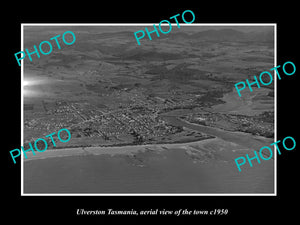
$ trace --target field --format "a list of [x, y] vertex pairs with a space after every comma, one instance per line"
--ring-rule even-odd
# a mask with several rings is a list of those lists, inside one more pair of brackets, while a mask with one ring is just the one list
[[71, 29], [76, 35], [76, 43], [67, 47], [60, 39], [62, 50], [53, 45], [53, 53], [38, 58], [32, 54], [33, 62], [25, 58], [24, 79], [27, 84], [24, 88], [24, 142], [29, 142], [66, 127], [71, 131], [72, 140], [60, 147], [74, 147], [152, 144], [202, 140], [212, 136], [198, 131], [191, 131], [184, 127], [168, 123], [162, 115], [174, 115], [198, 123], [195, 118], [201, 117], [201, 124], [231, 131], [241, 131], [260, 136], [272, 138], [274, 131], [274, 119], [263, 122], [264, 115], [274, 115], [274, 85], [266, 86], [252, 92], [245, 90], [240, 98], [234, 89], [234, 84], [258, 74], [273, 67], [274, 58], [273, 31], [271, 27], [249, 33], [231, 28], [215, 30], [211, 28], [204, 31], [195, 27], [193, 31], [184, 27], [180, 30], [152, 40], [142, 40], [141, 47], [136, 44], [132, 31], [134, 27], [123, 28], [117, 27], [108, 31], [102, 26], [88, 27], [50, 27], [24, 27], [25, 48], [30, 49], [41, 42]]
[[24, 26], [24, 47], [33, 50], [33, 46], [69, 30], [76, 34], [76, 43], [68, 46], [58, 39], [62, 48], [58, 50], [53, 40], [53, 51], [50, 55], [32, 56], [33, 62], [29, 61], [28, 56], [24, 61], [24, 148], [28, 148], [28, 143], [64, 128], [70, 129], [71, 135], [70, 142], [62, 143], [54, 136], [57, 147], [53, 148], [49, 137], [48, 150], [34, 155], [30, 152], [28, 158], [24, 160], [24, 193], [31, 193], [206, 193], [274, 193], [274, 158], [259, 164], [253, 161], [253, 167], [245, 163], [242, 167], [242, 172], [238, 171], [234, 159], [248, 154], [251, 158], [253, 151], [274, 142], [274, 85], [264, 86], [251, 92], [245, 88], [240, 98], [234, 88], [235, 83], [258, 76], [262, 72], [274, 67], [274, 32], [273, 27], [228, 26], [224, 27], [204, 26], [185, 26], [153, 40], [141, 39], [141, 45], [137, 44], [133, 33], [143, 27], [129, 26]]

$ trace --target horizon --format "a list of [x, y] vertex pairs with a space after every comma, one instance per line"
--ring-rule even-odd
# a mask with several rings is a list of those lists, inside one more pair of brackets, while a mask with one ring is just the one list
[[[49, 26], [44, 24], [38, 25], [40, 24], [21, 24], [24, 28], [24, 32], [48, 31], [51, 29], [59, 30], [57, 29], [65, 29], [70, 27], [74, 30], [80, 31], [84, 31], [84, 29], [92, 27], [101, 27], [103, 33], [131, 32], [135, 32], [135, 31], [144, 29], [146, 27], [152, 28], [149, 23], [141, 23], [140, 25], [134, 24], [136, 25], [123, 24], [125, 25], [116, 24], [118, 25], [108, 24], [97, 24], [93, 25], [89, 24], [84, 24], [80, 25], [76, 24], [65, 25], [67, 24], [57, 25], [49, 24]], [[275, 24], [266, 25], [268, 24], [260, 25], [252, 25], [246, 24], [248, 25], [236, 24], [238, 25], [226, 24], [222, 25], [218, 24], [214, 25], [202, 24], [180, 24], [180, 28], [174, 30], [174, 32], [186, 32], [193, 33], [205, 31], [210, 30], [222, 30], [227, 29], [236, 30], [244, 33], [261, 32], [269, 31], [275, 28]], [[177, 24], [172, 22], [172, 27], [176, 28]], [[162, 24], [163, 27], [168, 24]]]

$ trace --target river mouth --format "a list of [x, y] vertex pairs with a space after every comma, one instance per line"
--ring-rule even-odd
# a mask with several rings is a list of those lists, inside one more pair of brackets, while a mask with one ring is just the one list
[[[122, 115], [114, 112], [119, 110], [127, 112], [130, 117], [155, 112], [159, 115], [160, 109], [190, 109], [197, 113], [198, 109], [205, 107], [213, 112], [225, 113], [255, 114], [262, 111], [271, 110], [273, 105], [272, 94], [268, 97], [265, 89], [255, 90], [255, 96], [243, 91], [243, 98], [239, 98], [235, 92], [229, 93], [234, 83], [246, 79], [249, 72], [253, 73], [254, 69], [249, 70], [249, 61], [255, 63], [255, 71], [261, 71], [265, 68], [270, 68], [273, 63], [273, 49], [259, 41], [258, 43], [231, 42], [208, 41], [200, 42], [197, 38], [182, 45], [181, 39], [166, 43], [162, 40], [157, 43], [157, 49], [150, 46], [142, 51], [133, 49], [130, 44], [120, 42], [123, 38], [102, 35], [103, 30], [95, 30], [91, 32], [81, 31], [77, 27], [79, 36], [86, 38], [85, 48], [77, 44], [56, 54], [40, 58], [37, 64], [26, 65], [25, 79], [32, 77], [39, 85], [27, 83], [24, 94], [24, 118], [31, 122], [25, 127], [24, 138], [41, 137], [56, 130], [81, 123], [85, 118], [91, 118], [99, 111], [107, 112], [117, 118]], [[233, 160], [238, 157], [253, 154], [253, 150], [269, 145], [271, 140], [245, 133], [224, 131], [213, 127], [190, 124], [175, 117], [163, 118], [171, 124], [177, 125], [215, 137], [195, 143], [188, 143], [172, 146], [158, 145], [158, 139], [154, 139], [151, 146], [126, 146], [130, 151], [123, 153], [125, 146], [115, 151], [88, 148], [75, 150], [65, 149], [40, 154], [40, 159], [24, 161], [24, 193], [67, 193], [96, 193], [142, 193], [166, 194], [173, 193], [182, 194], [186, 193], [199, 194], [233, 194], [274, 193], [274, 160], [270, 159], [259, 164], [253, 160], [254, 167], [244, 164], [240, 173]], [[105, 142], [105, 146], [118, 143], [116, 139], [99, 141], [101, 135], [83, 134], [74, 134], [68, 146], [59, 147], [82, 146], [98, 146]], [[109, 128], [117, 128], [129, 127], [130, 120], [123, 119], [124, 126], [119, 126], [110, 116], [103, 116], [103, 121], [82, 127], [80, 132], [93, 127], [111, 133]], [[133, 143], [134, 139], [131, 134], [126, 134], [122, 143]], [[170, 138], [162, 133], [157, 133], [164, 138]], [[138, 108], [132, 108], [128, 106], [137, 104]], [[257, 106], [252, 100], [261, 101]], [[31, 37], [40, 37], [31, 32]], [[74, 111], [68, 106], [75, 106]], [[67, 119], [73, 122], [64, 123]], [[135, 152], [134, 148], [141, 148]], [[110, 43], [106, 44], [109, 37]], [[225, 96], [220, 95], [226, 92]]]
[[189, 123], [175, 116], [162, 115], [163, 119], [169, 123], [173, 125], [181, 126], [186, 127], [190, 129], [196, 130], [203, 133], [217, 137], [218, 137], [226, 141], [236, 143], [247, 148], [257, 149], [257, 150], [266, 145], [268, 145], [274, 142], [272, 138], [266, 138], [242, 132], [233, 132], [227, 131], [217, 128], [196, 124]]
[[244, 194], [274, 194], [274, 160], [270, 159], [259, 164], [254, 161], [252, 167], [246, 164], [242, 166], [242, 172], [238, 171], [234, 159], [248, 154], [252, 155], [253, 151], [270, 144], [274, 140], [241, 132], [231, 132], [216, 128], [200, 125], [192, 124], [174, 116], [161, 115], [165, 121], [175, 126], [181, 126], [213, 136], [214, 138], [189, 143], [171, 144], [162, 144], [110, 147], [93, 147], [51, 150], [32, 156], [32, 160], [24, 161], [24, 194], [135, 194]]

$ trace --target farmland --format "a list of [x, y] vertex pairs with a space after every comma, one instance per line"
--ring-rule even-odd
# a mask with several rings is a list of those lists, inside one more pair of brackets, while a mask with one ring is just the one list
[[[36, 58], [31, 62], [25, 59], [24, 79], [29, 83], [24, 88], [24, 141], [28, 142], [63, 128], [68, 128], [72, 134], [72, 140], [61, 147], [132, 145], [167, 143], [202, 140], [213, 136], [169, 123], [162, 115], [175, 115], [190, 122], [224, 129], [230, 131], [240, 131], [271, 138], [273, 137], [274, 123], [274, 87], [263, 87], [253, 95], [245, 90], [245, 97], [239, 98], [233, 90], [233, 84], [241, 80], [246, 79], [273, 66], [273, 47], [272, 30], [266, 29], [265, 33], [249, 34], [231, 29], [225, 29], [212, 32], [208, 31], [178, 32], [145, 42], [141, 46], [137, 46], [131, 32], [125, 31], [104, 32], [102, 26], [89, 29], [82, 27], [66, 27], [65, 30], [72, 30], [76, 35], [76, 43], [49, 55]], [[25, 46], [29, 46], [55, 34], [60, 32], [65, 27], [48, 27], [41, 30], [37, 27], [28, 27], [25, 31]], [[267, 117], [263, 115], [268, 115], [268, 121], [264, 121]], [[220, 37], [216, 37], [216, 32]]]

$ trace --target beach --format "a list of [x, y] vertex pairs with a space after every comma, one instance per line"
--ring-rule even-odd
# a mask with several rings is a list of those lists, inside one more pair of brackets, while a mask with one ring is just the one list
[[29, 157], [24, 163], [24, 193], [59, 194], [67, 193], [72, 194], [76, 193], [114, 194], [133, 194], [157, 193], [161, 194], [188, 193], [274, 193], [274, 160], [266, 161], [260, 164], [254, 162], [254, 166], [244, 165], [241, 172], [238, 171], [233, 159], [246, 154], [251, 154], [251, 150], [237, 144], [225, 141], [219, 138], [214, 138], [190, 143], [116, 147], [96, 147], [50, 150]]
[[56, 149], [48, 149], [43, 152], [39, 152], [35, 151], [35, 155], [31, 152], [26, 152], [27, 160], [24, 156], [24, 162], [32, 160], [44, 159], [48, 158], [59, 157], [74, 156], [83, 155], [81, 156], [90, 155], [101, 155], [105, 154], [113, 156], [121, 154], [122, 155], [128, 155], [140, 152], [149, 151], [162, 151], [167, 149], [178, 148], [186, 149], [190, 145], [197, 145], [206, 143], [210, 141], [210, 138], [205, 140], [198, 141], [187, 143], [161, 144], [136, 145], [121, 146], [99, 147], [78, 147], [74, 148]]

